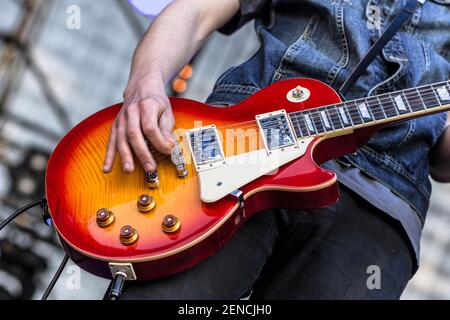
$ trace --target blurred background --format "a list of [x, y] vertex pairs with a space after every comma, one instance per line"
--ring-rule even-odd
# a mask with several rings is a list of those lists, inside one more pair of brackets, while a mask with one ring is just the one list
[[[120, 101], [127, 81], [133, 49], [155, 15], [167, 4], [168, 0], [0, 0], [0, 222], [15, 209], [44, 196], [44, 175], [46, 163], [57, 142], [71, 128], [86, 117], [100, 109]], [[39, 299], [43, 293], [64, 255], [53, 230], [43, 223], [39, 210], [32, 210], [18, 219], [0, 234], [0, 299]], [[422, 241], [421, 267], [403, 295], [403, 299], [450, 299], [450, 220], [449, 203], [450, 185], [434, 184], [433, 197]], [[215, 81], [225, 70], [248, 59], [259, 46], [251, 23], [230, 37], [214, 34], [195, 58], [168, 87], [168, 93], [203, 101], [211, 91]], [[110, 282], [87, 274], [69, 262], [49, 299], [101, 299]]]

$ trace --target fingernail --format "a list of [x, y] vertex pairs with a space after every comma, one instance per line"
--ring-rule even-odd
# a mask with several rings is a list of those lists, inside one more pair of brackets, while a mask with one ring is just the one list
[[153, 166], [150, 162], [146, 162], [144, 165], [144, 170], [147, 172], [152, 172], [154, 170]]
[[106, 164], [103, 168], [104, 173], [105, 172], [108, 172], [109, 170], [109, 168]]
[[131, 169], [131, 164], [129, 162], [125, 162], [123, 165], [123, 167], [124, 171], [128, 171], [127, 172], [131, 171], [132, 167]]

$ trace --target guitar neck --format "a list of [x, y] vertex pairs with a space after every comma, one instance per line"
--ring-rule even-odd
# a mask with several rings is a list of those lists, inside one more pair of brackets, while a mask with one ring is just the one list
[[399, 121], [403, 121], [439, 112], [450, 110], [450, 80], [429, 85], [374, 96], [297, 112], [288, 114], [298, 139], [331, 133], [348, 129], [354, 129], [386, 123]]

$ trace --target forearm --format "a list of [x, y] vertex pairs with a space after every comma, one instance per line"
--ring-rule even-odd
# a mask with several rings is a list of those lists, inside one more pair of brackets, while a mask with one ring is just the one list
[[175, 0], [168, 6], [152, 24], [136, 50], [133, 60], [130, 77], [124, 93], [124, 103], [112, 126], [105, 159], [104, 172], [111, 172], [117, 153], [120, 154], [123, 171], [129, 173], [135, 170], [134, 152], [144, 171], [154, 173], [157, 165], [155, 159], [148, 146], [149, 141], [160, 153], [170, 154], [175, 144], [172, 137], [172, 131], [175, 121], [171, 108], [170, 102], [165, 92], [165, 87], [167, 83], [193, 56], [212, 32], [226, 23], [239, 10], [239, 0]]
[[129, 83], [138, 83], [145, 86], [146, 83], [163, 86], [192, 58], [212, 32], [228, 21], [239, 9], [239, 0], [177, 0], [168, 6], [152, 24], [136, 50], [133, 61]]

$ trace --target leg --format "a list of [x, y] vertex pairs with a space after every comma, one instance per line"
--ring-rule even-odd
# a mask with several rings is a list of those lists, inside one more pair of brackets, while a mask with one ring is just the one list
[[[412, 276], [414, 263], [409, 245], [401, 228], [394, 220], [372, 206], [352, 192], [341, 186], [341, 199], [339, 203], [327, 209], [320, 210], [292, 212], [292, 228], [281, 236], [271, 258], [261, 274], [261, 279], [254, 290], [252, 298], [257, 299], [398, 299]], [[367, 282], [372, 273], [368, 273], [368, 267], [373, 265], [380, 267], [381, 289], [368, 289]]]
[[225, 247], [213, 256], [187, 271], [168, 277], [148, 282], [130, 282], [125, 284], [121, 299], [237, 299], [246, 293], [250, 291], [272, 251], [278, 235], [277, 211], [267, 211], [258, 214], [250, 219]]

